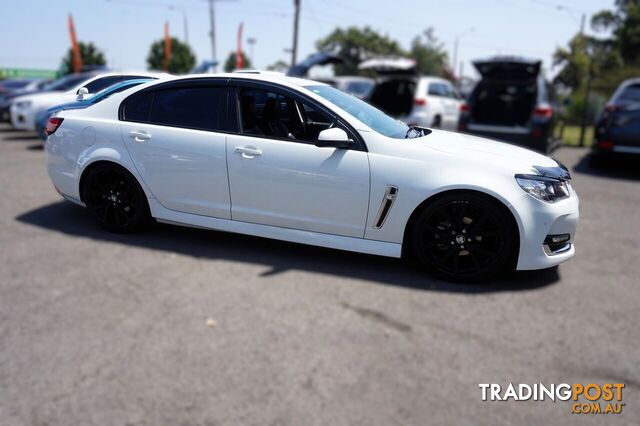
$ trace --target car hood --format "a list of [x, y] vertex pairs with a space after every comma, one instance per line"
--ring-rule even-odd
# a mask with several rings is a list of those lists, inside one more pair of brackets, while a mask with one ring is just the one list
[[505, 169], [511, 172], [520, 173], [535, 172], [534, 166], [547, 167], [558, 167], [560, 163], [549, 157], [531, 150], [505, 143], [479, 137], [439, 130], [433, 130], [431, 134], [421, 138], [412, 139], [416, 146], [427, 151], [436, 151], [456, 158], [463, 162], [488, 164], [496, 169]]
[[77, 95], [64, 92], [55, 91], [57, 92], [46, 92], [31, 94], [29, 95], [19, 96], [13, 99], [14, 103], [25, 101], [29, 101], [37, 105], [48, 106], [52, 106], [72, 101], [74, 101]]

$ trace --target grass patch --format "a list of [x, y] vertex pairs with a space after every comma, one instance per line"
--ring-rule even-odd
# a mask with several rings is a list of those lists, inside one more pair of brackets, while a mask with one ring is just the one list
[[[580, 126], [572, 125], [565, 125], [562, 135], [563, 145], [572, 146], [579, 146], [580, 138]], [[594, 136], [594, 130], [593, 126], [588, 126], [585, 131], [584, 146], [588, 147], [592, 145], [593, 140]]]

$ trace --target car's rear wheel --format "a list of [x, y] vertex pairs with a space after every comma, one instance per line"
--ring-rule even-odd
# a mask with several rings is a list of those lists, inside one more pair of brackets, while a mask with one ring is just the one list
[[497, 202], [483, 196], [469, 193], [458, 193], [445, 196], [426, 206], [418, 215], [411, 231], [411, 246], [414, 256], [426, 267], [441, 278], [457, 281], [471, 281], [487, 278], [501, 272], [507, 265], [513, 253], [515, 237], [511, 218]]
[[89, 170], [83, 184], [83, 199], [88, 208], [94, 215], [100, 225], [111, 232], [122, 233], [128, 233], [138, 230], [148, 222], [150, 218], [149, 210], [145, 194], [137, 181], [128, 171], [117, 165], [105, 164], [100, 164]]

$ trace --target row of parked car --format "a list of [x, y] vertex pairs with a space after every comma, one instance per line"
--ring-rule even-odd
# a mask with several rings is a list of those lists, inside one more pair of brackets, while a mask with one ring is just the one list
[[[554, 132], [560, 106], [552, 85], [545, 79], [541, 70], [541, 61], [515, 57], [497, 57], [473, 62], [481, 77], [465, 99], [450, 81], [438, 77], [418, 75], [414, 60], [403, 58], [375, 58], [360, 63], [359, 68], [373, 73], [378, 77], [344, 76], [320, 80], [366, 101], [407, 124], [462, 132], [509, 142], [546, 153], [552, 151], [560, 141]], [[146, 72], [118, 73], [95, 70], [70, 75], [54, 81], [20, 79], [0, 81], [0, 120], [11, 122], [15, 129], [37, 131], [44, 140], [44, 128], [49, 117], [59, 110], [88, 107], [113, 94], [151, 79], [168, 78], [169, 74]], [[611, 153], [640, 154], [640, 78], [625, 81], [614, 94], [598, 119], [595, 132], [594, 153], [601, 157]], [[335, 62], [336, 58], [319, 52], [290, 69], [289, 76], [304, 76], [313, 65]]]
[[376, 58], [361, 62], [359, 68], [376, 74], [377, 79], [367, 79], [360, 77], [341, 77], [324, 81], [361, 98], [406, 123], [426, 127], [458, 131], [510, 142], [542, 152], [551, 152], [560, 141], [554, 137], [554, 128], [559, 107], [553, 88], [545, 79], [541, 71], [541, 61], [515, 57], [497, 57], [488, 60], [476, 61], [474, 64], [482, 78], [464, 98], [450, 81], [438, 77], [418, 75], [415, 61], [404, 58]]

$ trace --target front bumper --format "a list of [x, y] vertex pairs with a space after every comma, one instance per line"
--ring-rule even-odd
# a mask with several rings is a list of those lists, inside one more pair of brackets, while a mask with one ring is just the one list
[[10, 118], [12, 126], [16, 129], [19, 130], [35, 131], [35, 112], [33, 108], [18, 108], [15, 104], [10, 107]]
[[[570, 197], [555, 203], [546, 203], [526, 194], [519, 201], [518, 212], [524, 212], [520, 218], [520, 230], [521, 234], [520, 251], [516, 269], [523, 270], [543, 269], [555, 266], [568, 260], [575, 255], [575, 247], [574, 243], [579, 217], [579, 198], [572, 188]], [[550, 236], [562, 235], [569, 234], [569, 240], [561, 247], [551, 250], [545, 240]]]

